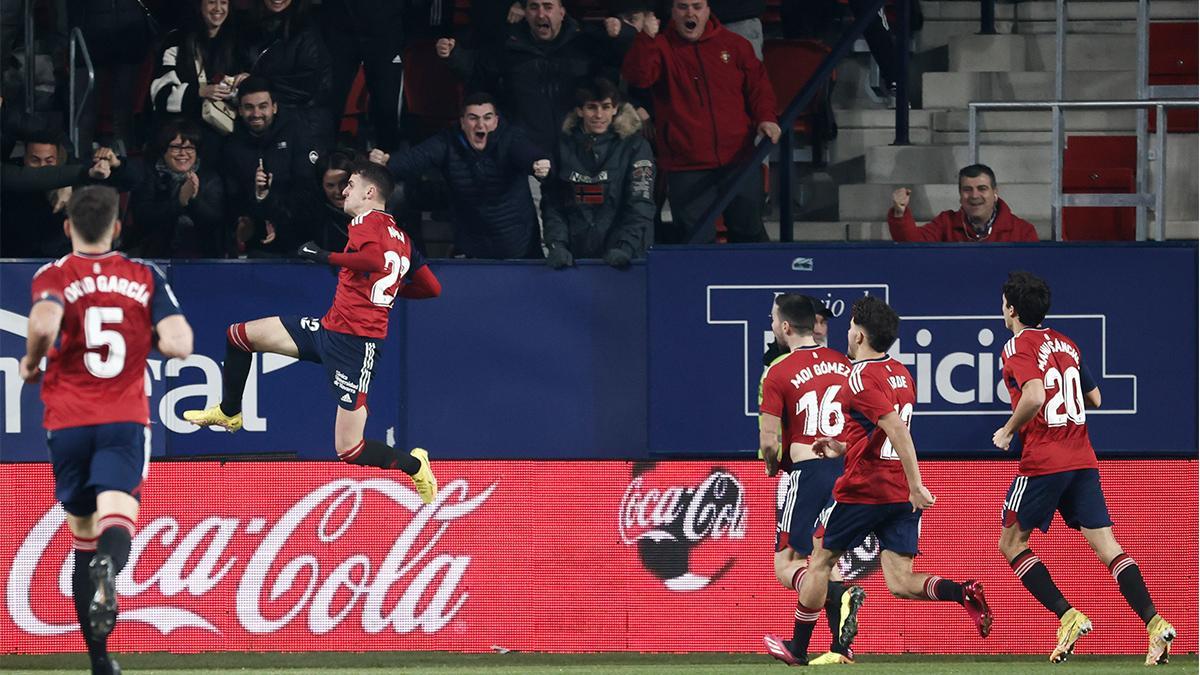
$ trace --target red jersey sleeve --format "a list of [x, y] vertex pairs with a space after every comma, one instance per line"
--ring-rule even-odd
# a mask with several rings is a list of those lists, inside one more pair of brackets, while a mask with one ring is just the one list
[[1038, 367], [1037, 360], [1031, 348], [1029, 341], [1017, 340], [1013, 355], [1008, 358], [1005, 363], [1019, 387], [1034, 379], [1040, 379], [1044, 376], [1042, 370]]
[[31, 284], [31, 299], [33, 304], [45, 300], [55, 302], [60, 305], [64, 305], [62, 276], [60, 269], [53, 263], [48, 263], [36, 272]]
[[762, 400], [760, 404], [760, 412], [782, 418], [784, 407], [784, 384], [778, 374], [780, 370], [773, 367], [768, 371], [763, 383]]
[[865, 415], [872, 424], [877, 424], [879, 419], [886, 414], [896, 412], [893, 403], [886, 395], [887, 387], [883, 386], [878, 382], [870, 369], [864, 369], [863, 371], [853, 374], [850, 379], [850, 385], [852, 397], [850, 403], [851, 407]]

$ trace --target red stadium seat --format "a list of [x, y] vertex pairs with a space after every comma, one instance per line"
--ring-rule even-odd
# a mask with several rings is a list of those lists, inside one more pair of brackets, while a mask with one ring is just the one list
[[[795, 40], [772, 39], [764, 41], [763, 60], [775, 93], [780, 114], [816, 71], [824, 59], [831, 51], [829, 47], [815, 40]], [[797, 119], [793, 129], [798, 133], [810, 133], [813, 129], [816, 116], [822, 112], [825, 99], [828, 95], [828, 87], [822, 87], [804, 112]], [[836, 70], [832, 79], [836, 80]]]
[[[1149, 28], [1148, 81], [1149, 85], [1195, 85], [1200, 82], [1200, 63], [1197, 58], [1196, 46], [1200, 39], [1200, 22], [1155, 22]], [[1194, 133], [1200, 128], [1200, 112], [1194, 108], [1167, 110], [1167, 131]], [[1151, 132], [1156, 131], [1157, 123], [1155, 112], [1151, 108], [1149, 118], [1149, 128]]]
[[[1136, 191], [1136, 136], [1069, 136], [1064, 154], [1063, 192], [1074, 194], [1130, 194]], [[1134, 240], [1136, 233], [1136, 210], [1131, 207], [1070, 207], [1063, 209], [1063, 238], [1067, 240]]]

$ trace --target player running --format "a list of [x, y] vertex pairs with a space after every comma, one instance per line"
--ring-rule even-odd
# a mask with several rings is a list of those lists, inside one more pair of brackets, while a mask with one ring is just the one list
[[55, 498], [62, 503], [73, 539], [74, 565], [71, 581], [76, 613], [95, 675], [121, 673], [119, 665], [107, 652], [107, 638], [116, 623], [118, 608], [114, 582], [128, 560], [139, 509], [140, 486], [147, 473], [150, 450], [149, 411], [145, 385], [146, 361], [153, 343], [166, 357], [185, 358], [192, 352], [193, 334], [160, 270], [148, 263], [132, 260], [112, 250], [112, 242], [120, 233], [117, 192], [105, 186], [77, 188], [67, 205], [66, 231], [74, 252], [40, 268], [33, 277], [26, 353], [20, 363], [20, 377], [31, 384], [42, 379], [41, 359], [48, 358], [41, 394], [45, 409], [44, 424], [55, 480]]
[[[782, 469], [779, 492], [774, 565], [776, 577], [785, 588], [796, 589], [795, 582], [813, 550], [812, 536], [818, 516], [830, 497], [834, 484], [844, 468], [841, 458], [821, 459], [811, 449], [818, 436], [840, 437], [846, 427], [842, 406], [851, 366], [845, 356], [822, 345], [827, 332], [824, 313], [829, 310], [807, 296], [796, 294], [776, 295], [771, 314], [774, 349], [783, 351], [765, 372], [760, 395], [760, 451], [770, 477]], [[851, 644], [857, 632], [857, 613], [865, 598], [865, 591], [857, 586], [845, 586], [840, 578], [829, 581], [825, 607], [832, 639], [830, 651], [810, 661], [809, 665], [853, 664]], [[768, 635], [763, 638], [768, 647], [779, 638]]]
[[1157, 612], [1136, 562], [1125, 554], [1112, 533], [1112, 524], [1101, 487], [1097, 459], [1087, 432], [1085, 406], [1100, 407], [1100, 390], [1083, 364], [1079, 348], [1068, 336], [1041, 325], [1050, 307], [1050, 289], [1043, 280], [1027, 272], [1012, 272], [1002, 290], [1002, 312], [1006, 327], [1015, 334], [1004, 346], [1002, 376], [1012, 399], [1013, 415], [992, 437], [998, 449], [1007, 450], [1015, 433], [1020, 433], [1023, 448], [1017, 476], [1009, 488], [1002, 511], [1003, 528], [999, 548], [1026, 589], [1060, 620], [1056, 645], [1049, 658], [1054, 664], [1065, 660], [1072, 654], [1077, 640], [1093, 628], [1090, 619], [1070, 605], [1052, 580], [1047, 568], [1027, 545], [1033, 528], [1047, 532], [1056, 509], [1069, 527], [1080, 530], [1101, 561], [1105, 563], [1129, 605], [1145, 623], [1150, 640], [1145, 665], [1150, 666], [1168, 663], [1170, 645], [1176, 634], [1175, 628]]
[[890, 593], [902, 599], [953, 601], [963, 605], [983, 638], [991, 632], [992, 616], [979, 581], [967, 581], [961, 584], [933, 575], [915, 573], [911, 567], [916, 554], [922, 510], [933, 506], [935, 499], [923, 485], [909, 428], [916, 395], [911, 375], [903, 365], [886, 353], [897, 337], [899, 317], [885, 302], [867, 295], [854, 303], [848, 336], [849, 356], [855, 360], [849, 378], [849, 415], [864, 433], [850, 447], [832, 438], [819, 438], [812, 446], [817, 456], [838, 456], [846, 452], [845, 470], [834, 486], [832, 501], [822, 510], [815, 534], [814, 551], [807, 569], [800, 570], [795, 585], [800, 589], [794, 636], [790, 643], [776, 639], [766, 642], [772, 656], [791, 665], [805, 664], [813, 627], [824, 604], [831, 569], [845, 551], [858, 545], [873, 531], [880, 541], [882, 569]]
[[344, 190], [344, 210], [353, 217], [349, 227], [349, 240], [343, 253], [324, 251], [309, 241], [298, 250], [300, 257], [341, 267], [332, 305], [323, 318], [293, 316], [265, 318], [231, 325], [227, 331], [226, 358], [223, 367], [223, 395], [221, 404], [204, 410], [185, 411], [184, 419], [199, 426], [218, 426], [232, 432], [242, 428], [242, 399], [254, 352], [269, 352], [323, 364], [338, 406], [333, 439], [338, 458], [347, 463], [391, 469], [398, 468], [409, 474], [423, 503], [432, 503], [438, 487], [425, 450], [418, 447], [404, 454], [382, 442], [363, 438], [368, 412], [366, 404], [371, 378], [387, 332], [389, 311], [396, 297], [427, 298], [440, 295], [440, 283], [424, 263], [412, 264], [416, 254], [408, 237], [383, 209], [394, 184], [386, 168], [367, 162], [355, 164]]

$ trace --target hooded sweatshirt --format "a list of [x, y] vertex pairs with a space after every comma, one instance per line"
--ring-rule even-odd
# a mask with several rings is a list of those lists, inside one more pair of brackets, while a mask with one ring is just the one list
[[707, 170], [731, 164], [751, 149], [760, 123], [777, 121], [775, 96], [764, 66], [756, 57], [749, 41], [725, 29], [716, 18], [711, 18], [697, 42], [689, 42], [679, 35], [673, 24], [666, 25], [654, 38], [639, 32], [623, 63], [622, 74], [631, 86], [650, 89], [654, 100], [657, 153], [660, 167], [665, 171]]

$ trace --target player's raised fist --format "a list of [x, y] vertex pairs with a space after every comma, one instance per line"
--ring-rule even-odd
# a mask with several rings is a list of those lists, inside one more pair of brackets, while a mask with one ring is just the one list
[[605, 18], [604, 24], [607, 35], [611, 38], [615, 38], [618, 37], [621, 31], [621, 22], [619, 18], [613, 17]]
[[298, 257], [316, 262], [327, 263], [330, 255], [330, 252], [323, 249], [313, 241], [309, 241], [302, 245], [297, 251]]
[[892, 195], [892, 206], [893, 214], [897, 217], [902, 217], [909, 205], [911, 194], [911, 190], [905, 187], [895, 190]]
[[448, 58], [455, 47], [456, 43], [456, 40], [452, 38], [441, 38], [436, 41], [435, 46], [436, 53], [439, 58]]
[[549, 159], [540, 159], [533, 162], [532, 168], [532, 172], [535, 177], [541, 179], [546, 177], [549, 173], [551, 165]]
[[644, 20], [643, 28], [643, 32], [652, 38], [656, 36], [660, 29], [660, 21], [654, 13], [648, 12]]
[[390, 158], [390, 154], [376, 148], [371, 150], [368, 155], [368, 160], [374, 163], [386, 166], [386, 165]]
[[507, 19], [508, 23], [513, 24], [521, 22], [525, 17], [525, 10], [522, 2], [518, 1], [511, 5], [507, 14]]

